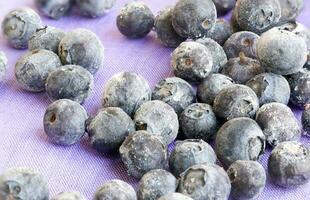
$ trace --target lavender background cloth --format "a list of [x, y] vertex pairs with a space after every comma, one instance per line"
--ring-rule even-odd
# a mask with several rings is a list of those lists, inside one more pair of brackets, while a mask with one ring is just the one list
[[[100, 185], [111, 179], [121, 179], [130, 183], [136, 188], [138, 180], [128, 176], [119, 156], [101, 155], [96, 152], [90, 147], [86, 136], [78, 144], [68, 147], [63, 147], [51, 144], [44, 133], [42, 121], [45, 109], [50, 102], [44, 93], [37, 94], [25, 92], [17, 85], [14, 75], [14, 66], [18, 58], [25, 53], [25, 50], [15, 50], [9, 47], [1, 34], [0, 37], [0, 50], [5, 52], [9, 60], [6, 81], [0, 85], [0, 173], [10, 167], [29, 167], [40, 171], [48, 182], [52, 196], [59, 192], [76, 190], [84, 194], [88, 199], [92, 199], [93, 194]], [[68, 31], [79, 27], [87, 28], [95, 32], [101, 39], [105, 47], [105, 59], [104, 66], [95, 76], [95, 87], [91, 98], [87, 100], [84, 106], [91, 115], [95, 115], [100, 107], [103, 90], [106, 81], [115, 73], [127, 70], [137, 72], [147, 79], [152, 87], [160, 80], [172, 74], [170, 68], [170, 56], [172, 49], [165, 48], [156, 41], [154, 33], [149, 34], [146, 38], [135, 40], [126, 39], [118, 31], [115, 24], [116, 15], [122, 5], [128, 1], [118, 0], [115, 7], [106, 16], [96, 19], [90, 19], [80, 16], [76, 10], [72, 14], [57, 21], [41, 16], [45, 24], [58, 27]], [[264, 193], [257, 199], [281, 199], [298, 200], [310, 198], [310, 183], [295, 189], [285, 189], [275, 186], [268, 181]], [[32, 0], [12, 0], [6, 1], [0, 0], [0, 22], [6, 13], [15, 8], [26, 6], [36, 9]], [[176, 0], [144, 0], [155, 13], [167, 6], [173, 5]], [[306, 6], [298, 21], [303, 23], [310, 29], [310, 0], [305, 0]], [[270, 149], [269, 147], [261, 162], [265, 168]], [[303, 136], [302, 142], [310, 148], [310, 138]], [[296, 115], [300, 120], [300, 111], [294, 109]]]

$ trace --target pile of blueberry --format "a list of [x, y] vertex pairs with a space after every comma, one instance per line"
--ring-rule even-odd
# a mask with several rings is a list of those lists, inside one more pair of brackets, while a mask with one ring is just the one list
[[[268, 161], [268, 172], [270, 180], [275, 184], [284, 187], [295, 187], [307, 183], [310, 178], [310, 150], [299, 141], [302, 131], [292, 111], [287, 105], [289, 103], [303, 109], [302, 122], [305, 135], [310, 135], [310, 31], [301, 24], [294, 21], [303, 8], [303, 0], [213, 0], [178, 0], [175, 6], [165, 9], [155, 18], [148, 6], [141, 2], [136, 1], [126, 4], [117, 17], [117, 27], [122, 34], [130, 38], [140, 38], [145, 36], [154, 28], [160, 42], [167, 47], [176, 47], [172, 54], [171, 65], [175, 76], [161, 80], [152, 91], [147, 81], [141, 75], [131, 72], [121, 72], [113, 76], [105, 85], [102, 100], [102, 109], [94, 116], [90, 117], [81, 105], [90, 95], [93, 85], [93, 75], [97, 72], [103, 61], [104, 48], [97, 36], [88, 30], [77, 29], [67, 33], [52, 27], [43, 27], [40, 19], [36, 13], [29, 9], [17, 9], [8, 14], [2, 25], [3, 32], [12, 46], [19, 49], [28, 47], [31, 51], [18, 60], [15, 72], [18, 83], [26, 90], [33, 92], [45, 91], [52, 102], [47, 108], [44, 117], [44, 130], [51, 141], [60, 145], [71, 145], [77, 143], [87, 131], [92, 148], [101, 153], [119, 153], [129, 175], [140, 179], [137, 194], [131, 186], [121, 180], [111, 180], [98, 189], [94, 196], [96, 200], [112, 199], [121, 200], [196, 200], [227, 199], [231, 196], [240, 199], [253, 199], [263, 192], [266, 182], [266, 172], [258, 161], [268, 145], [273, 149]], [[38, 173], [29, 169], [14, 168], [6, 171], [0, 177], [0, 200], [10, 198], [17, 199], [48, 199], [49, 194], [46, 183]], [[86, 199], [81, 194], [74, 192], [66, 192], [55, 196], [53, 200], [70, 199]], [[216, 17], [228, 12], [234, 7], [231, 24]], [[0, 78], [7, 60], [0, 53]], [[176, 138], [185, 140], [177, 141], [174, 149], [169, 156], [167, 148]], [[215, 150], [207, 143], [215, 139]], [[193, 88], [191, 84], [197, 84], [197, 93]], [[222, 164], [223, 168], [216, 164], [217, 160]]]
[[89, 97], [93, 87], [93, 76], [103, 64], [104, 56], [104, 48], [99, 38], [91, 31], [84, 29], [76, 29], [67, 33], [57, 28], [43, 25], [39, 15], [29, 8], [23, 8], [14, 10], [7, 14], [2, 24], [2, 30], [8, 41], [11, 46], [17, 49], [29, 48], [29, 52], [25, 53], [17, 62], [15, 68], [15, 74], [18, 84], [24, 89], [30, 92], [39, 92], [46, 91], [49, 98], [53, 101], [60, 99], [70, 99], [82, 103]]
[[70, 12], [71, 8], [72, 9], [75, 4], [83, 16], [95, 18], [96, 17], [100, 17], [104, 15], [115, 5], [116, 1], [117, 0], [35, 0], [35, 2], [39, 10], [46, 16], [53, 19], [59, 19]]

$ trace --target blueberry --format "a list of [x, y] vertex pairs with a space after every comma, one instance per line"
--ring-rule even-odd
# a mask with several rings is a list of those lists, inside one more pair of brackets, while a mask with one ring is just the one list
[[301, 24], [297, 22], [290, 22], [285, 24], [284, 24], [278, 27], [279, 30], [284, 30], [289, 31], [295, 34], [305, 40], [307, 47], [307, 53], [308, 53], [306, 65], [305, 63], [304, 68], [308, 68], [309, 71], [310, 69], [310, 31], [308, 28]]
[[228, 120], [239, 117], [248, 117], [252, 118], [255, 114], [259, 107], [259, 101], [255, 93], [252, 89], [248, 87], [243, 85], [233, 84], [233, 85], [226, 87], [220, 91], [218, 95], [215, 97], [213, 106], [216, 116], [225, 119], [223, 120]]
[[216, 21], [217, 15], [215, 6], [212, 0], [178, 0], [175, 6], [173, 11], [172, 24], [176, 32], [181, 36], [185, 38], [191, 38], [193, 39], [202, 37], [212, 28]]
[[128, 174], [136, 178], [140, 178], [146, 173], [154, 169], [162, 169], [166, 168], [167, 162], [167, 145], [163, 142], [161, 137], [153, 134], [146, 131], [138, 131], [129, 135], [125, 140], [121, 146], [119, 150], [122, 159], [127, 169]]
[[258, 60], [246, 57], [244, 53], [240, 52], [239, 57], [229, 59], [229, 60], [222, 70], [221, 73], [233, 79], [235, 83], [240, 84], [244, 84], [252, 78], [259, 74], [263, 73], [264, 71]]
[[208, 76], [212, 72], [213, 68], [213, 57], [211, 53], [205, 45], [195, 42], [189, 41], [191, 42], [184, 42], [180, 44], [180, 46], [175, 49], [172, 54], [171, 66], [172, 66], [175, 76], [179, 77], [190, 82], [199, 82]]
[[246, 55], [244, 56], [255, 59], [257, 58], [256, 54], [257, 50], [256, 48], [258, 40], [261, 37], [256, 34], [251, 32], [246, 31], [242, 31], [233, 34], [227, 39], [223, 47], [225, 51], [228, 58], [228, 59], [238, 57], [241, 52], [242, 52]]
[[294, 141], [286, 142], [281, 143], [274, 148], [268, 160], [268, 172], [272, 182], [280, 186], [285, 187], [294, 187], [305, 184], [309, 181], [310, 177], [310, 152], [308, 148], [304, 145], [298, 142]]
[[65, 64], [70, 64], [79, 65], [83, 67], [89, 71], [93, 74], [95, 74], [103, 64], [104, 56], [104, 48], [99, 38], [92, 32], [86, 29], [76, 29], [66, 34], [59, 44], [59, 55], [64, 65]]
[[184, 195], [180, 193], [169, 193], [171, 194], [167, 194], [159, 198], [158, 200], [193, 200], [193, 199], [186, 195]]
[[60, 41], [62, 40], [65, 35], [65, 32], [57, 28], [49, 26], [45, 26], [44, 28], [38, 29], [37, 30], [30, 39], [28, 45], [30, 50], [42, 49], [46, 49], [47, 50], [52, 51], [57, 54], [58, 54], [58, 50]]
[[79, 66], [75, 65], [67, 65], [60, 67], [50, 73], [46, 81], [46, 85], [45, 86], [47, 94], [50, 100], [53, 101], [60, 99], [70, 99], [77, 102], [82, 104], [91, 94], [93, 87], [94, 83], [93, 76], [85, 69]]
[[19, 85], [24, 89], [31, 92], [41, 92], [45, 90], [45, 83], [48, 76], [51, 72], [58, 68], [62, 66], [61, 62], [59, 58], [56, 54], [51, 51], [39, 49], [27, 53], [20, 58], [17, 62], [15, 66], [15, 76]]
[[217, 19], [216, 22], [212, 28], [206, 35], [207, 37], [212, 39], [216, 41], [218, 44], [223, 45], [229, 37], [233, 34], [233, 30], [230, 24], [224, 19]]
[[183, 194], [187, 195], [196, 200], [211, 200], [215, 199], [220, 200], [227, 200], [229, 196], [231, 190], [231, 186], [229, 178], [223, 168], [220, 167], [214, 164], [198, 164], [200, 165], [195, 165], [189, 168], [184, 172], [181, 175], [179, 187], [179, 192], [183, 193]]
[[132, 38], [141, 38], [146, 36], [152, 29], [154, 25], [154, 18], [155, 18], [152, 12], [148, 6], [144, 3], [140, 1], [134, 1], [125, 5], [121, 10], [117, 17], [117, 26], [120, 32], [127, 37]]
[[295, 34], [289, 31], [283, 30], [279, 30], [278, 28], [274, 28], [262, 34], [257, 44], [257, 55], [259, 60], [263, 66], [267, 71], [282, 75], [286, 75], [295, 73], [299, 71], [303, 66], [306, 62], [307, 56], [307, 47], [305, 42], [302, 38]]
[[152, 94], [152, 99], [155, 100], [160, 100], [168, 104], [174, 109], [177, 114], [181, 114], [182, 111], [187, 107], [196, 101], [196, 96], [194, 91], [191, 85], [182, 79], [181, 79], [177, 77], [170, 77], [172, 78], [167, 78], [161, 81], [156, 85]]
[[5, 52], [0, 51], [0, 84], [5, 78], [5, 77], [7, 69], [7, 61], [8, 61], [5, 54], [3, 53]]
[[281, 15], [280, 22], [283, 23], [291, 21], [295, 21], [297, 17], [298, 17], [302, 10], [304, 6], [304, 0], [278, 0], [280, 4], [281, 8]]
[[76, 0], [77, 7], [78, 7], [81, 12], [84, 16], [93, 17], [93, 18], [102, 16], [105, 14], [115, 5], [116, 1], [117, 0]]
[[310, 30], [308, 28], [301, 24], [297, 22], [289, 22], [277, 27], [280, 31], [281, 30], [289, 31], [300, 37], [304, 39], [307, 45], [307, 48], [309, 52], [310, 50]]
[[242, 117], [233, 119], [227, 122], [221, 127], [217, 133], [216, 138], [216, 153], [218, 158], [222, 164], [228, 167], [234, 162], [238, 160], [248, 160], [257, 161], [264, 152], [265, 148], [265, 137], [261, 129], [257, 123], [253, 120], [249, 118]]
[[216, 7], [217, 13], [220, 16], [226, 15], [229, 12], [234, 8], [236, 1], [237, 0], [213, 0], [214, 3]]
[[137, 197], [135, 192], [133, 188], [127, 183], [123, 181], [114, 179], [116, 180], [111, 180], [103, 184], [96, 192], [93, 199], [96, 200], [105, 200], [109, 199], [118, 200], [137, 200]]
[[172, 193], [176, 191], [178, 185], [178, 181], [170, 172], [160, 169], [156, 169], [150, 171], [143, 175], [143, 176], [139, 182], [139, 187], [137, 192], [138, 200], [156, 200], [163, 195]]
[[36, 200], [49, 200], [49, 191], [46, 183], [41, 174], [31, 169], [25, 168], [10, 168], [2, 173], [0, 176], [0, 200], [12, 199], [31, 200], [29, 199]]
[[237, 19], [237, 15], [236, 17], [237, 11], [236, 7], [235, 7], [232, 12], [230, 20], [230, 24], [232, 29], [234, 33], [243, 31], [239, 24], [238, 25]]
[[114, 152], [118, 150], [125, 138], [128, 134], [135, 131], [135, 126], [133, 121], [122, 109], [114, 107], [107, 108], [101, 109], [98, 113], [90, 122], [87, 129], [90, 137], [91, 145], [98, 151], [103, 153], [110, 152]]
[[262, 165], [255, 161], [247, 161], [239, 160], [230, 165], [230, 166], [227, 171], [228, 175], [230, 178], [232, 186], [232, 192], [231, 190], [232, 196], [233, 196], [237, 199], [254, 199], [258, 197], [263, 191], [265, 187], [266, 181], [266, 173], [264, 168]]
[[306, 134], [310, 135], [310, 104], [306, 104], [305, 107], [305, 109], [302, 114], [302, 123], [303, 129], [306, 133]]
[[217, 74], [215, 73], [210, 75], [198, 85], [197, 92], [197, 97], [199, 102], [206, 103], [212, 105], [216, 96], [218, 95], [221, 90], [233, 84], [234, 82], [231, 78], [221, 74]]
[[256, 120], [258, 124], [259, 124], [263, 131], [267, 141], [271, 146], [275, 146], [281, 142], [295, 140], [299, 140], [301, 132], [298, 122], [290, 108], [284, 104], [278, 103], [269, 103], [264, 105], [257, 111], [256, 116]]
[[218, 122], [214, 113], [212, 109], [212, 107], [207, 104], [200, 103], [196, 103], [191, 105], [184, 110], [180, 116], [179, 120], [180, 126], [180, 132], [186, 137], [184, 138], [193, 139], [202, 139], [206, 141], [210, 140], [216, 133], [216, 132], [218, 128]]
[[52, 200], [86, 200], [86, 197], [85, 197], [81, 194], [78, 192], [62, 192], [58, 194], [51, 199]]
[[68, 13], [71, 8], [72, 7], [73, 7], [74, 0], [35, 0], [36, 5], [41, 12], [46, 16], [53, 19], [59, 19]]
[[114, 75], [106, 84], [104, 90], [103, 99], [102, 101], [103, 107], [119, 107], [123, 109], [129, 116], [133, 116], [137, 109], [145, 102], [151, 100], [151, 90], [147, 81], [141, 76], [135, 73], [131, 72], [122, 72]]
[[283, 76], [271, 73], [264, 73], [256, 76], [247, 82], [246, 85], [250, 87], [256, 94], [258, 96], [260, 105], [267, 104], [267, 103], [276, 102], [286, 104], [288, 104], [290, 96], [290, 87], [288, 82]]
[[43, 125], [44, 123], [44, 129], [46, 134], [52, 142], [61, 145], [71, 145], [79, 141], [82, 136], [84, 135], [85, 131], [85, 123], [88, 118], [88, 115], [84, 108], [79, 104], [75, 102], [68, 99], [62, 99], [57, 101], [56, 101], [49, 105], [46, 110], [44, 116]]
[[162, 44], [167, 47], [176, 47], [184, 41], [187, 39], [178, 35], [174, 29], [172, 25], [172, 20], [173, 8], [169, 7], [163, 10], [156, 16], [155, 21], [154, 28], [155, 26], [155, 31], [157, 34], [157, 38], [161, 43]]
[[310, 71], [306, 69], [303, 69], [297, 73], [292, 75], [289, 79], [291, 90], [291, 94], [290, 101], [292, 104], [301, 108], [303, 108], [305, 105], [310, 103]]
[[169, 160], [169, 166], [173, 174], [177, 177], [179, 177], [181, 173], [193, 165], [207, 163], [214, 164], [216, 161], [216, 155], [214, 151], [210, 145], [202, 140], [196, 139], [186, 139], [188, 140], [181, 141], [177, 141], [174, 149], [171, 153]]
[[5, 37], [13, 48], [20, 49], [24, 49], [28, 47], [28, 42], [29, 40], [36, 31], [38, 29], [42, 27], [42, 22], [39, 16], [36, 12], [29, 8], [19, 8], [21, 9], [16, 9], [8, 13], [5, 17], [2, 23], [2, 30]]
[[195, 41], [207, 47], [213, 59], [213, 63], [212, 72], [214, 73], [218, 73], [223, 67], [227, 62], [227, 57], [225, 52], [223, 48], [217, 42], [210, 38], [201, 38]]
[[153, 134], [160, 136], [163, 140], [165, 144], [169, 144], [174, 141], [177, 136], [179, 128], [178, 116], [177, 115], [171, 106], [168, 105], [168, 104], [158, 100], [152, 100], [154, 101], [149, 101], [142, 104], [141, 106], [136, 112], [134, 116], [134, 121], [136, 125], [136, 130], [145, 130]]
[[238, 0], [236, 3], [236, 18], [238, 23], [243, 30], [247, 30], [259, 34], [264, 32], [277, 25], [280, 19], [281, 15], [281, 8], [278, 0]]
[[291, 84], [291, 93], [290, 102], [294, 105], [300, 107], [298, 108], [303, 108], [305, 105], [310, 103], [310, 71], [309, 71], [305, 69], [306, 73], [302, 76], [300, 76], [300, 79], [296, 80], [295, 81], [295, 85]]

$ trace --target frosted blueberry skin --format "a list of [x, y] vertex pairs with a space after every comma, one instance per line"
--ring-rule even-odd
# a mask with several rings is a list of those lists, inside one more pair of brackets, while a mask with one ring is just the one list
[[274, 28], [261, 35], [260, 39], [258, 40], [257, 47], [257, 53], [258, 59], [266, 70], [266, 71], [271, 72], [282, 75], [287, 75], [295, 73], [299, 71], [303, 67], [306, 62], [307, 58], [307, 47], [304, 39], [293, 33], [289, 31], [283, 30], [279, 30], [278, 28]]
[[187, 107], [196, 101], [196, 96], [194, 91], [191, 85], [182, 79], [177, 77], [171, 77], [160, 81], [155, 87], [152, 93], [152, 100], [160, 100], [166, 103], [172, 107], [178, 115]]
[[86, 197], [85, 197], [81, 194], [78, 192], [62, 192], [58, 194], [51, 199], [52, 200], [86, 200]]
[[179, 124], [178, 117], [173, 108], [168, 104], [158, 100], [154, 100], [143, 103], [140, 107], [136, 112], [134, 116], [134, 121], [136, 126], [136, 130], [145, 130], [155, 135], [160, 136], [166, 145], [170, 144], [174, 141], [178, 134], [179, 128]]
[[90, 73], [94, 74], [102, 67], [104, 58], [104, 48], [100, 40], [96, 35], [96, 34], [86, 29], [75, 29], [65, 35], [61, 41], [59, 45], [59, 52], [58, 54], [63, 64], [68, 64], [79, 65], [87, 69]]
[[39, 10], [46, 16], [52, 19], [58, 20], [59, 19], [68, 13], [71, 8], [73, 7], [74, 1], [75, 0], [35, 0], [36, 5]]
[[241, 117], [245, 117], [254, 118], [255, 114], [259, 107], [259, 102], [258, 98], [253, 90], [247, 86], [237, 84], [233, 84], [233, 85], [226, 87], [219, 92], [219, 94], [215, 97], [213, 107], [216, 116], [225, 120], [230, 120], [234, 118]]
[[306, 104], [305, 107], [304, 112], [303, 110], [302, 117], [301, 121], [302, 123], [303, 129], [305, 132], [305, 134], [310, 135], [310, 104]]
[[98, 189], [94, 195], [94, 200], [104, 200], [108, 199], [123, 200], [137, 200], [136, 192], [135, 191], [132, 187], [132, 186], [125, 182], [121, 180], [111, 180], [105, 183], [99, 188]]
[[108, 81], [105, 86], [103, 94], [102, 103], [103, 107], [119, 107], [125, 111], [128, 115], [132, 117], [138, 108], [144, 103], [151, 100], [151, 90], [147, 81], [140, 75], [133, 72], [122, 72], [112, 76]]
[[195, 39], [202, 37], [212, 28], [216, 21], [217, 16], [215, 4], [211, 0], [178, 0], [173, 10], [172, 20], [172, 24], [175, 30], [181, 37]]
[[235, 83], [240, 84], [244, 84], [252, 78], [259, 74], [263, 73], [265, 71], [264, 70], [258, 60], [246, 57], [244, 53], [240, 53], [239, 57], [229, 59], [227, 63], [223, 68], [221, 72], [223, 74], [233, 79]]
[[232, 186], [231, 196], [235, 197], [237, 199], [254, 199], [258, 197], [263, 191], [265, 187], [266, 181], [266, 173], [264, 168], [262, 165], [255, 161], [238, 160], [231, 165], [230, 166], [227, 171], [227, 173], [230, 179]]
[[214, 113], [212, 109], [212, 107], [207, 104], [199, 103], [195, 103], [186, 108], [182, 113], [179, 118], [180, 128], [180, 133], [181, 133], [186, 137], [184, 138], [193, 139], [201, 139], [205, 141], [207, 141], [211, 139], [216, 133], [218, 129], [219, 124]]
[[0, 176], [0, 200], [10, 199], [14, 199], [13, 200], [17, 199], [26, 200], [30, 199], [35, 200], [49, 200], [49, 190], [46, 183], [41, 174], [31, 169], [25, 168], [10, 168], [2, 173]]
[[225, 15], [233, 9], [236, 3], [236, 0], [212, 0], [214, 3], [216, 7], [218, 17], [219, 16], [223, 16]]
[[159, 198], [158, 200], [193, 200], [193, 199], [186, 195], [179, 193], [169, 193], [171, 194], [167, 194]]
[[227, 57], [225, 52], [223, 48], [217, 42], [210, 38], [199, 38], [201, 39], [197, 39], [196, 42], [204, 45], [209, 51], [213, 59], [213, 63], [212, 70], [213, 73], [218, 73], [224, 67], [227, 62]]
[[287, 105], [289, 101], [290, 97], [290, 87], [288, 82], [283, 76], [271, 73], [263, 73], [256, 76], [247, 82], [246, 85], [250, 87], [256, 94], [258, 96], [260, 105], [263, 105], [268, 103], [275, 102], [282, 103]]
[[260, 36], [252, 32], [246, 31], [242, 31], [233, 34], [227, 39], [223, 47], [228, 59], [238, 57], [241, 52], [242, 52], [246, 55], [245, 56], [250, 58], [257, 59], [257, 43]]
[[185, 80], [189, 82], [200, 82], [205, 78], [212, 72], [213, 68], [213, 58], [211, 53], [206, 46], [197, 42], [183, 42], [173, 51], [172, 56], [171, 64], [174, 75]]
[[236, 7], [235, 7], [232, 12], [230, 20], [230, 24], [232, 29], [234, 33], [243, 31], [243, 30], [240, 26], [237, 21], [237, 15], [236, 17], [237, 11]]
[[45, 83], [49, 74], [53, 71], [62, 66], [61, 62], [59, 58], [56, 54], [51, 51], [41, 49], [28, 52], [20, 58], [17, 62], [15, 66], [15, 76], [18, 83], [20, 87], [27, 91], [32, 92], [41, 92], [45, 90]]
[[8, 61], [4, 52], [0, 51], [0, 83], [4, 81], [7, 70], [7, 61]]
[[144, 3], [140, 1], [134, 1], [125, 5], [121, 10], [117, 17], [117, 19], [116, 23], [119, 31], [124, 35], [129, 38], [141, 38], [146, 36], [152, 29], [154, 25], [154, 19], [155, 17], [149, 7]]
[[76, 4], [82, 14], [83, 15], [85, 16], [94, 18], [99, 17], [104, 15], [115, 5], [116, 1], [117, 0], [75, 0], [76, 2]]
[[202, 140], [196, 139], [186, 139], [188, 140], [181, 141], [177, 141], [174, 149], [171, 153], [169, 160], [169, 166], [173, 174], [177, 177], [179, 177], [181, 173], [193, 165], [206, 163], [213, 164], [216, 162], [216, 155], [214, 151], [210, 145]]
[[93, 89], [94, 83], [93, 76], [85, 69], [79, 66], [75, 65], [67, 65], [60, 67], [50, 73], [46, 80], [46, 84], [45, 86], [47, 95], [52, 102], [59, 99], [69, 99], [77, 102], [81, 104], [85, 102], [86, 99], [90, 96]]
[[45, 26], [44, 28], [38, 29], [37, 30], [30, 39], [28, 44], [29, 50], [43, 49], [47, 50], [52, 51], [57, 54], [58, 54], [59, 43], [65, 35], [65, 32], [57, 28], [49, 26]]
[[304, 0], [278, 0], [280, 4], [281, 10], [281, 14], [280, 23], [284, 23], [292, 21], [295, 21], [296, 19], [302, 11], [304, 6]]
[[120, 108], [112, 107], [104, 108], [100, 110], [96, 116], [92, 118], [87, 128], [88, 133], [90, 138], [91, 145], [99, 152], [104, 153], [111, 153], [117, 151], [128, 134], [135, 131], [135, 125], [132, 119]]
[[162, 141], [162, 137], [153, 134], [146, 131], [137, 131], [130, 134], [125, 140], [121, 146], [119, 150], [122, 160], [125, 165], [127, 169], [127, 173], [131, 176], [137, 178], [141, 178], [145, 174], [151, 170], [156, 169], [165, 169], [167, 165], [167, 159], [168, 155], [167, 148], [166, 144]]
[[189, 168], [181, 174], [179, 187], [178, 191], [182, 194], [187, 195], [196, 200], [210, 200], [214, 199], [223, 200], [227, 200], [229, 196], [231, 189], [231, 184], [228, 176], [224, 169], [214, 164], [198, 164], [200, 165], [195, 165]]
[[84, 135], [86, 127], [85, 126], [86, 120], [88, 119], [88, 115], [84, 108], [78, 103], [68, 99], [62, 99], [54, 102], [49, 105], [46, 110], [44, 116], [43, 125], [44, 123], [44, 129], [46, 134], [53, 143], [61, 145], [70, 145], [74, 144], [79, 141], [82, 136]]
[[159, 13], [156, 17], [154, 27], [157, 34], [157, 38], [163, 46], [174, 48], [178, 46], [184, 41], [187, 39], [178, 35], [174, 29], [172, 25], [172, 20], [173, 8], [169, 7], [159, 12]]
[[289, 31], [295, 34], [305, 40], [307, 47], [307, 54], [308, 54], [306, 63], [304, 66], [304, 68], [308, 68], [309, 71], [310, 69], [310, 31], [308, 28], [301, 24], [297, 22], [289, 22], [277, 27], [280, 30], [284, 30]]
[[271, 180], [274, 184], [284, 187], [295, 187], [306, 184], [310, 178], [310, 152], [308, 148], [304, 145], [298, 142], [294, 141], [290, 141], [288, 142], [283, 142], [276, 146], [273, 150], [268, 160], [268, 173]]
[[309, 85], [310, 77], [310, 71], [305, 68], [303, 68], [298, 72], [294, 74], [287, 76], [287, 79], [289, 83], [291, 88], [291, 92], [290, 101], [293, 105], [297, 106], [302, 109], [303, 109], [305, 105], [310, 103], [310, 83]]
[[7, 40], [10, 45], [11, 46], [16, 49], [26, 49], [28, 46], [28, 42], [29, 40], [36, 31], [38, 29], [43, 27], [42, 22], [39, 15], [36, 12], [29, 8], [21, 8], [13, 10], [7, 14], [2, 22], [2, 31], [4, 36]]
[[217, 133], [216, 138], [216, 142], [215, 147], [217, 156], [220, 161], [224, 166], [228, 167], [233, 163], [238, 160], [250, 160], [255, 161], [259, 160], [265, 149], [265, 137], [261, 129], [257, 123], [254, 120], [244, 117], [233, 119], [227, 122], [221, 127]]
[[281, 15], [281, 8], [278, 0], [238, 0], [235, 7], [236, 17], [237, 22], [243, 30], [251, 31], [255, 33], [260, 34], [264, 32], [277, 25], [280, 19]]
[[139, 182], [139, 185], [137, 193], [138, 200], [156, 200], [162, 196], [168, 194], [172, 193], [176, 191], [178, 186], [178, 180], [169, 172], [165, 170], [161, 169], [156, 169], [150, 171], [143, 175]]
[[224, 19], [217, 19], [215, 24], [214, 25], [211, 29], [206, 35], [206, 37], [210, 38], [214, 40], [219, 44], [222, 46], [223, 46], [227, 39], [233, 34], [233, 30], [229, 22], [228, 22]]
[[270, 103], [264, 105], [257, 111], [256, 116], [256, 122], [259, 124], [263, 131], [267, 141], [270, 145], [274, 147], [280, 143], [286, 141], [296, 141], [300, 139], [301, 133], [301, 129], [296, 118], [295, 118], [294, 114], [289, 107], [284, 104], [278, 103]]
[[214, 100], [221, 90], [233, 84], [234, 84], [234, 82], [231, 78], [221, 74], [214, 73], [210, 75], [199, 84], [197, 88], [197, 96], [198, 102], [205, 103], [211, 105], [213, 105]]
[[295, 34], [300, 36], [301, 37], [306, 41], [307, 45], [307, 47], [310, 41], [310, 33], [309, 29], [302, 24], [297, 22], [288, 22], [284, 24], [282, 24], [276, 27], [279, 30], [284, 30], [289, 31]]

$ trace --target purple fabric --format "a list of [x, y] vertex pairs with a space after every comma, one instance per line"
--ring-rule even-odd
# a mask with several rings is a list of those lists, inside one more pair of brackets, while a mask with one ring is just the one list
[[[14, 67], [16, 60], [26, 51], [16, 50], [9, 47], [1, 34], [0, 39], [0, 49], [5, 52], [9, 60], [6, 80], [0, 88], [0, 173], [10, 167], [23, 166], [33, 168], [41, 172], [48, 182], [52, 196], [62, 191], [76, 190], [86, 195], [87, 199], [92, 199], [92, 195], [99, 186], [110, 179], [121, 179], [137, 187], [137, 180], [128, 176], [124, 166], [118, 156], [100, 155], [90, 147], [86, 136], [77, 144], [70, 147], [62, 147], [51, 144], [44, 133], [42, 121], [46, 106], [50, 103], [45, 94], [34, 94], [23, 91], [18, 86], [14, 77]], [[43, 21], [48, 25], [59, 27], [67, 31], [80, 27], [87, 28], [95, 32], [101, 39], [105, 47], [105, 60], [104, 67], [95, 75], [95, 87], [91, 98], [87, 100], [84, 106], [91, 115], [95, 114], [100, 107], [103, 88], [106, 81], [115, 73], [126, 70], [137, 72], [147, 79], [151, 86], [163, 78], [171, 75], [170, 64], [170, 56], [172, 49], [162, 47], [155, 39], [155, 33], [149, 34], [146, 38], [138, 40], [128, 40], [119, 33], [115, 24], [115, 20], [118, 10], [127, 1], [118, 0], [115, 7], [106, 16], [99, 19], [90, 19], [79, 16], [76, 10], [72, 15], [56, 21], [42, 17]], [[283, 199], [298, 200], [310, 198], [310, 183], [295, 189], [285, 189], [275, 186], [268, 181], [264, 193], [257, 199]], [[18, 7], [27, 6], [34, 8], [34, 0], [12, 0], [8, 1], [0, 0], [0, 21], [11, 10]], [[155, 13], [166, 6], [175, 4], [175, 0], [145, 0]], [[298, 21], [303, 23], [310, 29], [310, 0], [305, 0], [306, 6]], [[261, 160], [265, 168], [270, 148]], [[301, 141], [310, 147], [310, 138], [303, 137]], [[295, 110], [296, 116], [300, 119], [300, 111]]]

